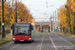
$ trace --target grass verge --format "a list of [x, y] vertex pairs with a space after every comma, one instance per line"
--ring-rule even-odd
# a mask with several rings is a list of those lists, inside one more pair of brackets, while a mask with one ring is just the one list
[[1, 39], [3, 38], [0, 38], [0, 45], [1, 45], [10, 41], [12, 41], [12, 36], [9, 34], [7, 34], [5, 38]]
[[59, 32], [59, 34], [65, 35], [75, 38], [75, 35], [67, 33], [66, 34], [62, 32]]

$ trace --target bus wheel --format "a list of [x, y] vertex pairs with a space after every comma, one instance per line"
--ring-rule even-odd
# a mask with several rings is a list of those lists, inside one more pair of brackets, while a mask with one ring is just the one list
[[14, 43], [17, 43], [17, 41], [14, 41]]
[[31, 41], [28, 42], [32, 43], [32, 39]]
[[31, 41], [34, 42], [34, 40]]

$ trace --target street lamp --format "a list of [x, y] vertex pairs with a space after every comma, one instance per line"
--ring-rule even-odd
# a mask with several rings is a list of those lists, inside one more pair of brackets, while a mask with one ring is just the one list
[[15, 20], [17, 24], [17, 0], [16, 2], [16, 20]]
[[5, 31], [4, 20], [4, 2], [6, 1], [2, 0], [2, 38], [6, 37], [5, 36]]

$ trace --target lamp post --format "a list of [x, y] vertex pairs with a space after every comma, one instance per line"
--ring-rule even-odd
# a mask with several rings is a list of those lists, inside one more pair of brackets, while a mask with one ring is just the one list
[[51, 14], [50, 21], [50, 32], [52, 29], [52, 16]]
[[16, 3], [16, 18], [15, 22], [17, 23], [17, 0]]
[[2, 0], [2, 38], [6, 37], [5, 36], [5, 31], [4, 20], [4, 0]]

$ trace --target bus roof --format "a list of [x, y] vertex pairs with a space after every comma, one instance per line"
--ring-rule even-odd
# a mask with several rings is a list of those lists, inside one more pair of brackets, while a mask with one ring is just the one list
[[12, 23], [15, 24], [32, 24], [30, 23], [20, 22], [18, 23]]

